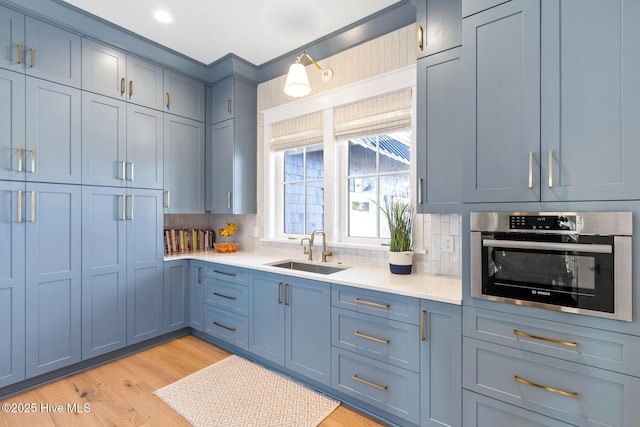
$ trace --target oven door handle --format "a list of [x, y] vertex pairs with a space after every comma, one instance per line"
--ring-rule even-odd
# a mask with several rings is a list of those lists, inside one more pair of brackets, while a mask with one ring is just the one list
[[483, 247], [492, 247], [507, 248], [522, 249], [549, 250], [561, 252], [607, 253], [608, 254], [612, 253], [612, 245], [594, 244], [578, 244], [564, 243], [546, 242], [524, 241], [503, 240], [485, 239], [482, 242]]

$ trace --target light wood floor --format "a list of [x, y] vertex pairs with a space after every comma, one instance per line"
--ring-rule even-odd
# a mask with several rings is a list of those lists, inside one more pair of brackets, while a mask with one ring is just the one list
[[[0, 412], [0, 426], [55, 426], [59, 427], [74, 426], [151, 426], [190, 426], [186, 421], [151, 393], [160, 388], [226, 357], [229, 353], [193, 336], [186, 336], [107, 364], [8, 398], [0, 403], [34, 405], [36, 413], [12, 413]], [[375, 421], [342, 405], [320, 424], [324, 427], [336, 427], [381, 426]], [[81, 409], [85, 403], [89, 412], [67, 413], [67, 404], [76, 404]], [[63, 413], [52, 413], [53, 408], [59, 405], [63, 407]], [[51, 409], [47, 412], [47, 403]]]

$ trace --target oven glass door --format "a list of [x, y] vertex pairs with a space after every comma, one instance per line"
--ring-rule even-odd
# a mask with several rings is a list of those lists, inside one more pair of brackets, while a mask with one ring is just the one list
[[482, 239], [483, 253], [483, 294], [501, 297], [614, 313], [614, 291], [613, 236], [581, 236], [546, 234], [512, 233], [483, 233]]

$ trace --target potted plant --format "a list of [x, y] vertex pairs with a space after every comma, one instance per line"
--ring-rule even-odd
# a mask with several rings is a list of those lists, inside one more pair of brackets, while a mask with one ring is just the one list
[[387, 219], [390, 232], [389, 247], [389, 256], [390, 272], [397, 274], [410, 274], [412, 270], [413, 251], [412, 248], [413, 242], [412, 238], [413, 212], [411, 205], [406, 202], [396, 200], [387, 203], [386, 208], [375, 202], [374, 202]]

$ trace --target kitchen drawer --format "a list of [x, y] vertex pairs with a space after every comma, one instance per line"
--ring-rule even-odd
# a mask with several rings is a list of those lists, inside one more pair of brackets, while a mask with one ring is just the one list
[[238, 284], [248, 286], [248, 270], [244, 268], [212, 263], [204, 263], [204, 273], [205, 277], [218, 279], [224, 281]]
[[512, 427], [516, 426], [521, 427], [571, 427], [572, 425], [520, 408], [465, 390], [463, 391], [463, 425], [466, 427]]
[[247, 317], [242, 316], [220, 309], [205, 305], [204, 324], [204, 331], [208, 334], [225, 341], [244, 350], [248, 350], [248, 321]]
[[419, 299], [405, 296], [338, 285], [332, 285], [332, 306], [390, 319], [418, 325], [420, 309], [419, 306]]
[[636, 426], [640, 416], [640, 406], [637, 402], [640, 391], [640, 378], [634, 377], [545, 356], [515, 348], [507, 347], [465, 337], [463, 343], [463, 387], [470, 390], [573, 424], [584, 426], [606, 426], [629, 427]]
[[417, 373], [386, 364], [333, 346], [332, 351], [332, 387], [337, 390], [389, 413], [413, 423], [419, 424], [419, 377]]
[[332, 345], [388, 363], [417, 372], [419, 372], [420, 358], [420, 335], [418, 326], [333, 307], [332, 312]]
[[545, 355], [640, 377], [640, 365], [637, 361], [637, 356], [640, 352], [640, 341], [637, 337], [611, 332], [559, 323], [541, 319], [518, 316], [487, 310], [464, 307], [463, 334], [467, 336]]
[[205, 278], [205, 289], [204, 302], [211, 305], [233, 312], [237, 314], [247, 316], [248, 314], [248, 287], [227, 282]]

